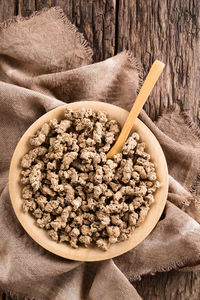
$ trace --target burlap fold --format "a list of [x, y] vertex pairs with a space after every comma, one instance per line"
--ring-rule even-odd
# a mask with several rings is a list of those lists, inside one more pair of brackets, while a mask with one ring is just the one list
[[1, 25], [0, 42], [0, 175], [0, 287], [4, 290], [19, 296], [28, 296], [39, 300], [48, 299], [68, 299], [72, 300], [89, 299], [93, 300], [106, 299], [141, 299], [130, 282], [145, 274], [174, 269], [199, 269], [200, 257], [200, 214], [199, 193], [200, 145], [199, 141], [200, 133], [187, 115], [176, 106], [163, 113], [155, 125], [148, 117], [143, 110], [140, 117], [156, 136], [165, 152], [169, 169], [170, 179], [170, 185], [167, 205], [161, 219], [151, 234], [140, 244], [132, 250], [116, 259], [93, 263], [83, 263], [66, 260], [50, 253], [38, 245], [26, 234], [16, 218], [10, 202], [8, 187], [8, 172], [11, 156], [18, 141], [28, 127], [40, 116], [51, 109], [68, 102], [83, 100], [96, 100], [109, 102], [120, 106], [129, 109], [136, 94], [140, 81], [139, 68], [131, 52], [123, 52], [100, 63], [90, 64], [92, 52], [83, 38], [57, 7], [37, 13], [28, 19], [17, 18]]

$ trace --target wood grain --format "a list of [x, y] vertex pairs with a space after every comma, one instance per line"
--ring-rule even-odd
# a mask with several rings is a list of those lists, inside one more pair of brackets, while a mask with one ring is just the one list
[[36, 1], [32, 0], [18, 0], [18, 15], [25, 16], [27, 17], [28, 16], [36, 10]]
[[3, 298], [4, 296], [2, 291], [0, 289], [0, 300], [5, 300]]
[[[199, 43], [199, 24], [200, 20], [199, 13], [200, 0], [149, 0], [145, 1], [141, 0], [121, 0], [111, 1], [99, 0], [95, 1], [89, 0], [85, 1], [79, 0], [0, 0], [0, 21], [7, 19], [18, 13], [24, 16], [30, 15], [30, 13], [43, 7], [48, 7], [59, 5], [64, 11], [69, 18], [79, 29], [85, 36], [94, 50], [94, 60], [97, 61], [108, 57], [126, 48], [132, 49], [139, 61], [141, 61], [146, 75], [154, 59], [159, 59], [167, 64], [166, 72], [162, 77], [162, 82], [155, 90], [145, 107], [147, 112], [155, 119], [160, 113], [163, 108], [168, 106], [173, 103], [179, 103], [182, 108], [189, 110], [192, 117], [198, 125], [200, 123], [197, 118], [200, 104], [199, 89], [200, 84]], [[169, 300], [195, 300], [200, 299], [200, 272], [178, 272], [172, 271], [168, 273], [159, 273], [154, 276], [144, 276], [142, 280], [134, 283], [140, 294], [146, 300]]]
[[171, 271], [167, 273], [158, 273], [154, 276], [144, 276], [141, 281], [134, 282], [133, 285], [137, 289], [138, 293], [142, 296], [143, 300], [200, 300], [200, 272], [181, 272]]
[[142, 64], [144, 68], [144, 73], [147, 73], [153, 61], [156, 59], [163, 61], [166, 65], [165, 71], [160, 82], [159, 86], [156, 86], [148, 102], [145, 107], [150, 116], [154, 119], [159, 115], [161, 110], [175, 102], [179, 103], [184, 109], [188, 109], [193, 119], [197, 122], [197, 118], [200, 101], [199, 96], [199, 86], [197, 80], [197, 74], [199, 67], [199, 25], [200, 19], [199, 15], [200, 7], [200, 0], [189, 1], [181, 0], [153, 0], [144, 1], [142, 0], [133, 1], [119, 0], [117, 46], [117, 50], [120, 51], [126, 48], [132, 49], [135, 55]]
[[87, 40], [94, 51], [94, 61], [100, 61], [113, 55], [114, 55], [115, 37], [115, 20], [116, 14], [115, 7], [116, 9], [115, 0], [110, 0], [104, 1], [100, 0], [96, 1], [90, 0], [86, 1], [78, 0], [27, 0], [19, 0], [19, 12], [24, 16], [29, 15], [31, 11], [38, 10], [46, 7], [59, 6], [63, 9], [65, 13], [72, 22], [72, 23], [76, 25], [80, 32], [82, 32]]
[[16, 15], [17, 13], [17, 0], [0, 0], [0, 22], [4, 22], [3, 21], [8, 19]]

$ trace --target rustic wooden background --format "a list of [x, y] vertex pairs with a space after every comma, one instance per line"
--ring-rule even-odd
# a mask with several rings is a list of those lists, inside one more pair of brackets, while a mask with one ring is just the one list
[[[199, 91], [200, 83], [200, 40], [199, 36], [200, 10], [200, 0], [88, 0], [0, 0], [0, 22], [17, 15], [28, 16], [33, 12], [41, 9], [45, 7], [60, 6], [64, 11], [68, 17], [79, 29], [84, 35], [89, 42], [90, 46], [94, 49], [94, 61], [100, 61], [113, 55], [125, 49], [131, 49], [144, 68], [144, 76], [148, 71], [153, 61], [157, 58], [166, 63], [165, 71], [159, 83], [155, 88], [145, 107], [151, 118], [155, 120], [164, 108], [169, 106], [173, 103], [178, 103], [182, 109], [188, 110], [193, 120], [200, 126], [200, 95]], [[132, 282], [144, 300], [184, 300], [188, 299], [195, 300], [200, 299], [200, 272], [178, 272], [173, 271], [166, 273], [159, 273], [154, 276], [144, 276], [139, 282]], [[11, 299], [0, 292], [0, 299]]]

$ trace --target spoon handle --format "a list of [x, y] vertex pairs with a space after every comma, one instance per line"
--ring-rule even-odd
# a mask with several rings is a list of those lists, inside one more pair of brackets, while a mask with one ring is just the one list
[[117, 140], [111, 149], [107, 154], [107, 158], [113, 158], [114, 155], [121, 152], [121, 149], [127, 138], [132, 128], [135, 121], [152, 90], [154, 86], [162, 72], [164, 68], [165, 64], [158, 60], [155, 60], [143, 84], [137, 97], [127, 118]]

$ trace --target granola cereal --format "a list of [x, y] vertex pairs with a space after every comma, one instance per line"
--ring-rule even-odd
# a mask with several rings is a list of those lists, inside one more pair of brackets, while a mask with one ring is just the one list
[[66, 108], [64, 118], [60, 121], [54, 119], [43, 125], [30, 140], [31, 150], [21, 159], [21, 182], [24, 186], [22, 190], [23, 206], [24, 212], [30, 212], [34, 217], [38, 226], [45, 229], [54, 241], [67, 243], [76, 248], [81, 245], [87, 247], [94, 245], [105, 251], [113, 244], [128, 239], [136, 227], [143, 222], [154, 200], [154, 193], [160, 185], [157, 179], [155, 166], [150, 159], [150, 155], [145, 152], [145, 143], [140, 141], [140, 136], [135, 132], [129, 137], [124, 145], [121, 153], [115, 155], [113, 159], [107, 159], [106, 154], [115, 142], [120, 132], [120, 127], [116, 120], [109, 120], [107, 114], [101, 111], [97, 112], [90, 109], [83, 109], [76, 111]]

